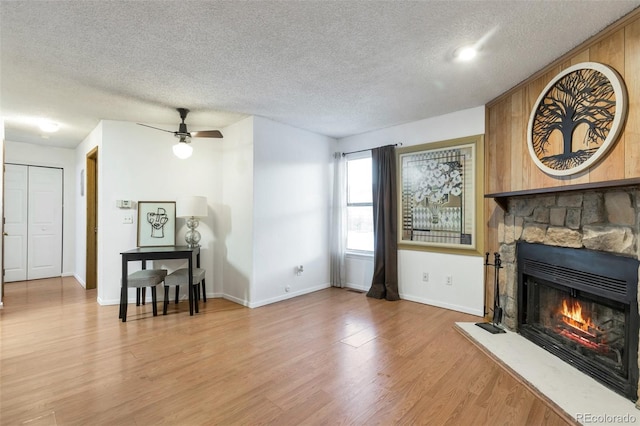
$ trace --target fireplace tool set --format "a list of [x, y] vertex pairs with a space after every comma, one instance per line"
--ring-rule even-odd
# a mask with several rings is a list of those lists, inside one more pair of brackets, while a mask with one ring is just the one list
[[502, 321], [503, 314], [503, 310], [500, 305], [499, 278], [499, 270], [502, 269], [501, 263], [500, 254], [496, 252], [494, 254], [494, 264], [489, 264], [489, 255], [488, 251], [485, 255], [485, 268], [492, 267], [494, 268], [494, 296], [493, 317], [491, 323], [476, 323], [476, 325], [493, 334], [505, 333], [505, 330], [499, 325]]

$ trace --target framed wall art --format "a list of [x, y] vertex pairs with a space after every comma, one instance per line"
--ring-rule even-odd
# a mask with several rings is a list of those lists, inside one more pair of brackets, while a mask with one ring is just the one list
[[482, 192], [480, 168], [482, 164], [483, 136], [479, 135], [471, 137], [402, 148], [398, 150], [399, 242], [400, 248], [419, 249], [468, 254], [477, 253], [483, 248], [478, 239], [479, 220], [482, 213]]
[[175, 245], [176, 237], [176, 205], [175, 201], [138, 201], [138, 216], [137, 247], [170, 246]]
[[566, 176], [578, 173], [590, 167], [603, 158], [616, 141], [622, 131], [627, 113], [627, 92], [621, 76], [611, 67], [596, 62], [585, 62], [567, 68], [554, 77], [540, 94], [532, 110], [527, 129], [527, 139], [530, 156], [536, 165], [544, 172], [553, 176]]

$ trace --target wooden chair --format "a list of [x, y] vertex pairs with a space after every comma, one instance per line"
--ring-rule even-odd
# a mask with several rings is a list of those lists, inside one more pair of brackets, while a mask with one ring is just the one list
[[[167, 315], [167, 309], [169, 301], [169, 287], [175, 286], [175, 303], [177, 304], [179, 300], [179, 285], [188, 285], [188, 268], [181, 268], [167, 275], [164, 281], [164, 296], [163, 315]], [[205, 269], [199, 268], [193, 268], [193, 287], [188, 291], [192, 291], [193, 296], [193, 300], [195, 304], [195, 312], [199, 313], [199, 301], [200, 285], [202, 285], [202, 290], [203, 300], [206, 304], [205, 273]]]
[[143, 269], [128, 275], [127, 280], [127, 289], [122, 288], [120, 302], [120, 317], [124, 323], [126, 320], [126, 309], [128, 294], [127, 290], [129, 288], [136, 288], [137, 294], [137, 298], [136, 305], [141, 304], [138, 296], [139, 290], [147, 287], [151, 287], [152, 301], [152, 306], [153, 316], [157, 316], [157, 301], [156, 286], [163, 282], [167, 274], [167, 270], [161, 269]]

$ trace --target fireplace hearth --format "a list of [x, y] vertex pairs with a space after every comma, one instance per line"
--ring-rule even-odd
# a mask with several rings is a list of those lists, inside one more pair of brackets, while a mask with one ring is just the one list
[[585, 249], [578, 249], [517, 242], [518, 298], [518, 333], [619, 393], [633, 401], [637, 401], [638, 379], [638, 311], [637, 292], [639, 263], [637, 259]]

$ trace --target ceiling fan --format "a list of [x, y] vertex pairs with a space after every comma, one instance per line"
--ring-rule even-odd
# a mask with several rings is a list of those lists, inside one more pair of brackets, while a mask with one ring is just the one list
[[197, 137], [202, 138], [222, 138], [223, 136], [219, 130], [209, 130], [190, 132], [188, 130], [185, 120], [190, 110], [183, 108], [176, 108], [181, 118], [181, 122], [177, 131], [172, 131], [155, 127], [140, 123], [136, 124], [147, 127], [166, 132], [173, 133], [176, 138], [179, 138], [179, 142], [173, 146], [173, 151], [175, 155], [182, 159], [188, 158], [192, 153], [192, 148], [189, 144], [191, 138]]

